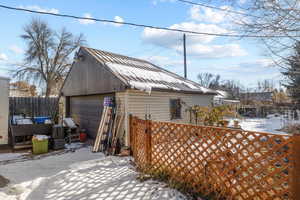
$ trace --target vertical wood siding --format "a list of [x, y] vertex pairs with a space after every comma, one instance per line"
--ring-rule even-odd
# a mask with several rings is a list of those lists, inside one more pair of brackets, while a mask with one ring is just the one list
[[117, 91], [123, 91], [125, 86], [121, 81], [112, 74], [109, 70], [93, 57], [85, 51], [81, 50], [80, 54], [83, 56], [83, 60], [74, 62], [70, 71], [66, 79], [62, 89], [63, 96], [75, 96], [90, 95], [110, 93]]
[[80, 128], [85, 129], [90, 138], [95, 138], [101, 119], [103, 109], [103, 105], [104, 97], [109, 96], [113, 96], [113, 94], [106, 94], [104, 95], [92, 95], [86, 96], [70, 97], [70, 114], [71, 116], [74, 120], [80, 127]]
[[52, 97], [9, 97], [9, 112], [10, 116], [14, 115], [23, 114], [30, 117], [51, 116], [55, 113], [57, 113], [59, 104], [58, 103], [58, 98]]

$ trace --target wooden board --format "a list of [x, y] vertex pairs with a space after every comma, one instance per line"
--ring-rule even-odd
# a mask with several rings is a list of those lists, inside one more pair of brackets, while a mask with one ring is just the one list
[[96, 152], [97, 151], [97, 147], [100, 143], [100, 137], [101, 139], [100, 135], [103, 128], [104, 120], [104, 116], [106, 115], [107, 111], [107, 107], [104, 107], [104, 108], [101, 119], [97, 133], [96, 138], [93, 149], [93, 152]]
[[98, 152], [101, 144], [101, 142], [103, 139], [104, 132], [107, 131], [108, 125], [108, 123], [110, 119], [112, 109], [113, 108], [104, 106], [104, 109], [103, 114], [101, 118], [101, 120], [98, 131], [96, 138], [96, 140], [93, 148], [93, 152]]

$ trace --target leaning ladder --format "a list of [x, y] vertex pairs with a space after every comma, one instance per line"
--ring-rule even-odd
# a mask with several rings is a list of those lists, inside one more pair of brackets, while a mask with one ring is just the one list
[[96, 139], [93, 148], [93, 152], [99, 152], [101, 144], [102, 143], [104, 138], [105, 138], [105, 134], [108, 130], [108, 127], [111, 119], [112, 111], [112, 107], [106, 106], [104, 106], [104, 107], [100, 123], [97, 133]]

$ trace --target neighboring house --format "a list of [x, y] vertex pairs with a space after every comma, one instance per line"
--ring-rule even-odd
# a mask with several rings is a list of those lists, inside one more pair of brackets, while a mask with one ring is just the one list
[[215, 91], [203, 87], [198, 84], [159, 67], [147, 61], [120, 55], [85, 47], [81, 47], [62, 88], [62, 94], [66, 99], [66, 115], [70, 116], [86, 130], [90, 137], [95, 138], [99, 124], [103, 106], [103, 98], [106, 96], [114, 96], [119, 110], [125, 114], [124, 129], [127, 145], [129, 142], [129, 114], [143, 118], [146, 116], [154, 120], [180, 122], [189, 122], [189, 113], [185, 111], [189, 106], [198, 105], [207, 106], [212, 104]]
[[9, 80], [10, 82], [9, 78], [0, 77], [0, 118], [0, 146], [3, 145], [7, 145], [8, 143], [8, 124], [9, 106]]
[[240, 101], [236, 99], [233, 99], [229, 96], [231, 95], [226, 91], [222, 90], [216, 90], [217, 94], [218, 95], [214, 96], [214, 104], [215, 106], [220, 105], [236, 105], [240, 104]]
[[30, 92], [29, 89], [23, 89], [12, 86], [10, 86], [9, 92], [9, 96], [12, 97], [28, 97], [30, 96]]
[[36, 87], [35, 85], [31, 85], [24, 81], [18, 81], [9, 84], [10, 88], [9, 89], [10, 97], [26, 97], [35, 96], [36, 94]]

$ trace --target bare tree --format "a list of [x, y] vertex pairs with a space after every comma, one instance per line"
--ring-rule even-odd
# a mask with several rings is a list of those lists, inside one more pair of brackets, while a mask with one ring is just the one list
[[235, 80], [226, 80], [222, 81], [222, 84], [219, 89], [222, 90], [227, 91], [231, 98], [239, 98], [240, 94], [244, 90], [244, 86], [237, 81]]
[[265, 46], [267, 51], [263, 52], [272, 58], [275, 64], [286, 69], [287, 64], [287, 60], [294, 46], [294, 44], [300, 40], [300, 7], [299, 0], [249, 0], [245, 1], [235, 0], [224, 0], [232, 3], [233, 8], [244, 13], [244, 16], [236, 15], [234, 21], [238, 26], [240, 31], [241, 31], [246, 35], [253, 35], [260, 36], [259, 41]]
[[259, 81], [257, 82], [257, 86], [258, 92], [273, 92], [275, 89], [275, 84], [273, 80], [269, 80], [268, 79], [261, 81]]
[[199, 73], [197, 77], [199, 81], [200, 82], [198, 83], [204, 87], [215, 89], [217, 89], [220, 85], [220, 75], [216, 75], [209, 73]]
[[63, 81], [71, 66], [71, 61], [70, 57], [77, 47], [84, 44], [85, 42], [83, 35], [75, 36], [64, 28], [58, 32], [50, 28], [47, 23], [38, 19], [32, 19], [32, 21], [24, 27], [24, 33], [20, 37], [26, 42], [27, 48], [25, 54], [24, 63], [15, 71], [14, 76], [24, 80], [32, 81], [42, 87], [46, 96], [51, 95], [53, 88], [58, 87]]

